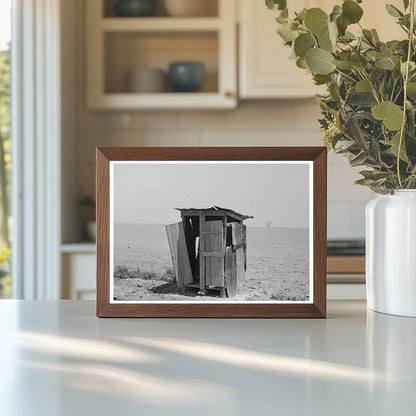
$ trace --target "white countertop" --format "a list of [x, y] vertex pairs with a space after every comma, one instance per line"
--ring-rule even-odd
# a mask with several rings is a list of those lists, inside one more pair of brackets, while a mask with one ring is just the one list
[[0, 416], [131, 415], [258, 415], [378, 415], [414, 416], [416, 412], [416, 319], [395, 317], [366, 311], [365, 303], [358, 301], [329, 301], [327, 320], [116, 319], [96, 319], [94, 302], [80, 301], [33, 302], [27, 301], [0, 301]]

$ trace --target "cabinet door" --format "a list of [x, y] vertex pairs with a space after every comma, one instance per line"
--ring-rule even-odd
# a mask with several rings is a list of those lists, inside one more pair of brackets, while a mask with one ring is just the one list
[[[277, 34], [277, 24], [275, 20], [277, 12], [268, 10], [263, 1], [239, 0], [240, 24], [240, 98], [299, 98], [310, 97], [325, 91], [323, 87], [318, 87], [314, 85], [309, 74], [297, 67], [294, 60], [288, 58], [292, 51], [283, 42]], [[402, 40], [404, 33], [395, 22], [395, 19], [387, 14], [384, 3], [379, 0], [366, 0], [361, 5], [365, 12], [361, 23], [364, 27], [377, 29], [381, 39], [385, 41], [395, 38]], [[299, 11], [304, 8], [319, 7], [327, 12], [331, 11], [334, 4], [342, 4], [341, 0], [299, 0], [288, 4], [291, 12]], [[388, 2], [396, 5], [399, 9], [403, 8], [402, 0], [393, 0]], [[348, 29], [357, 34], [360, 30], [357, 24]]]
[[[364, 28], [375, 28], [378, 32], [379, 36], [382, 41], [387, 41], [395, 39], [405, 39], [406, 35], [404, 31], [395, 22], [396, 19], [389, 15], [386, 10], [385, 5], [387, 3], [395, 5], [398, 9], [403, 10], [403, 0], [390, 0], [385, 2], [378, 0], [366, 0], [360, 5], [363, 9], [364, 13], [361, 24]], [[355, 33], [359, 32], [359, 28], [355, 26], [355, 30], [351, 30]]]
[[[319, 93], [322, 89], [314, 85], [311, 76], [301, 69], [297, 67], [294, 60], [289, 58], [292, 50], [284, 45], [282, 40], [277, 34], [276, 12], [268, 10], [264, 1], [252, 0], [239, 0], [240, 24], [240, 49], [239, 53], [240, 65], [240, 98], [299, 98], [312, 97]], [[329, 10], [331, 6], [325, 8], [325, 3], [332, 4], [329, 0], [300, 0], [296, 2], [296, 10], [313, 7], [321, 7]]]

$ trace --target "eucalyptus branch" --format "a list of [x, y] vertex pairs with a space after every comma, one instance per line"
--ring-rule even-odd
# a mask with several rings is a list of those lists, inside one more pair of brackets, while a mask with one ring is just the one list
[[337, 68], [336, 67], [335, 71], [349, 79], [355, 83], [359, 82], [354, 78], [343, 72]]
[[409, 79], [410, 66], [412, 55], [414, 35], [415, 22], [414, 21], [414, 0], [410, 0], [409, 4], [410, 8], [410, 26], [408, 42], [408, 50], [406, 64], [406, 68], [404, 78], [404, 85], [403, 89], [404, 93], [403, 114], [398, 150], [397, 155], [397, 169], [398, 181], [401, 188], [403, 188], [403, 186], [400, 169], [400, 158], [403, 146], [404, 139], [405, 135], [406, 124], [407, 118], [406, 112], [408, 107], [407, 102], [407, 86]]
[[377, 91], [374, 85], [369, 78], [366, 73], [364, 68], [362, 66], [362, 71], [360, 71], [360, 75], [369, 83], [371, 90], [373, 96], [377, 103], [378, 104], [380, 104], [380, 100], [381, 101]]

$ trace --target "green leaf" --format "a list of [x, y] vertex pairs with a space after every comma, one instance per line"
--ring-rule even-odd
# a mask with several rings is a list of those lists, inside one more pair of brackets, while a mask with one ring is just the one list
[[333, 52], [334, 50], [334, 45], [331, 39], [328, 27], [327, 28], [327, 29], [319, 34], [318, 37], [318, 44], [320, 48], [325, 50], [329, 52]]
[[392, 16], [397, 18], [405, 16], [404, 15], [401, 11], [391, 4], [386, 4], [385, 7], [388, 13]]
[[318, 35], [326, 30], [327, 30], [327, 25], [329, 20], [327, 15], [322, 9], [318, 8], [312, 8], [307, 10], [305, 15], [304, 22], [305, 25], [313, 34]]
[[393, 70], [395, 65], [395, 62], [394, 62], [392, 57], [388, 56], [389, 57], [383, 56], [381, 56], [381, 53], [377, 58], [376, 56], [375, 63], [376, 67], [386, 70]]
[[359, 70], [362, 70], [368, 63], [368, 61], [362, 56], [358, 54], [355, 54], [351, 56], [349, 61], [351, 65], [355, 68]]
[[323, 75], [315, 74], [313, 78], [314, 81], [316, 85], [323, 85], [329, 83], [331, 80], [331, 76], [327, 74], [328, 75]]
[[350, 166], [353, 167], [359, 166], [365, 163], [366, 159], [367, 159], [367, 155], [363, 152], [362, 151], [359, 155], [354, 158], [353, 157], [350, 161]]
[[383, 121], [386, 128], [392, 131], [396, 131], [401, 129], [403, 116], [403, 111], [400, 106], [397, 105], [390, 101], [384, 101], [377, 105], [372, 108], [372, 114], [375, 119]]
[[373, 38], [376, 42], [379, 42], [380, 41], [377, 30], [375, 29], [371, 29], [371, 31]]
[[371, 87], [371, 83], [367, 80], [364, 79], [364, 80], [359, 81], [356, 85], [356, 91], [360, 93], [363, 92], [371, 92], [372, 88]]
[[372, 34], [371, 30], [363, 29], [362, 33], [363, 33], [364, 40], [371, 45], [374, 45], [375, 41]]
[[307, 11], [307, 10], [305, 7], [301, 12], [297, 13], [296, 16], [297, 20], [302, 23], [304, 22], [305, 15]]
[[[356, 39], [356, 36], [350, 32], [349, 31], [345, 31], [344, 35], [339, 38], [338, 41], [344, 43], [348, 43]], [[337, 24], [337, 28], [339, 31], [339, 28]]]
[[[415, 63], [411, 61], [409, 64], [409, 73], [411, 73], [416, 70], [416, 65]], [[400, 70], [402, 75], [405, 76], [406, 74], [406, 62], [402, 63], [401, 64]]]
[[[388, 146], [390, 146], [391, 150], [396, 157], [398, 157], [399, 152], [400, 138], [400, 132], [399, 132], [395, 135], [394, 135], [391, 141], [383, 140], [380, 142]], [[400, 149], [400, 159], [406, 162], [409, 162], [406, 152], [405, 147], [405, 140], [403, 140], [402, 145]]]
[[316, 42], [314, 38], [311, 34], [307, 33], [301, 33], [296, 39], [294, 43], [294, 49], [297, 57], [305, 57], [307, 52], [316, 45]]
[[285, 0], [265, 0], [265, 3], [268, 8], [272, 10], [282, 10], [286, 8], [287, 6], [287, 1]]
[[362, 122], [361, 118], [356, 114], [349, 117], [346, 121], [344, 127], [344, 133], [347, 138], [351, 140], [361, 149], [366, 149], [366, 139], [363, 132], [362, 127], [361, 129]]
[[349, 148], [355, 144], [353, 141], [349, 140], [338, 140], [334, 146], [334, 151], [339, 153], [344, 152], [349, 149]]
[[306, 55], [306, 62], [310, 71], [315, 75], [317, 74], [322, 75], [326, 75], [334, 71], [335, 67], [336, 66], [332, 63], [333, 59], [333, 55], [331, 53], [319, 48], [313, 48], [308, 51]]
[[350, 62], [342, 60], [335, 60], [331, 62], [338, 68], [342, 70], [348, 70], [352, 69], [352, 66]]
[[349, 24], [353, 24], [358, 23], [363, 15], [363, 10], [355, 1], [349, 0], [345, 0], [342, 6], [343, 11], [342, 15]]
[[290, 25], [285, 23], [286, 24], [280, 24], [277, 31], [284, 41], [288, 44], [296, 39], [298, 35], [298, 32], [293, 29]]
[[335, 5], [333, 8], [333, 10], [329, 17], [331, 22], [335, 22], [342, 14], [342, 7], [338, 5]]
[[328, 25], [329, 34], [331, 41], [334, 46], [336, 46], [337, 42], [338, 34], [338, 28], [336, 24], [337, 23], [331, 22]]
[[348, 27], [348, 23], [342, 14], [341, 16], [339, 16], [336, 22], [338, 29], [339, 33], [341, 37], [345, 35], [347, 27]]
[[403, 0], [403, 2], [405, 10], [409, 7], [409, 0]]
[[303, 57], [298, 57], [296, 61], [297, 68], [298, 67], [302, 69], [308, 69], [305, 58]]
[[382, 172], [375, 170], [371, 170], [367, 171], [363, 171], [359, 172], [365, 179], [371, 179], [376, 181], [379, 180], [388, 178], [391, 174], [390, 172]]
[[407, 84], [407, 97], [411, 99], [416, 100], [416, 82], [411, 82]]

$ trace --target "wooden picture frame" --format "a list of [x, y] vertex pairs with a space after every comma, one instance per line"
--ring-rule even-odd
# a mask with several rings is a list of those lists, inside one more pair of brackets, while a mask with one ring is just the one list
[[[240, 318], [326, 318], [326, 263], [327, 163], [327, 150], [323, 147], [254, 147], [222, 148], [97, 148], [96, 198], [97, 202], [97, 317], [147, 317]], [[110, 251], [114, 241], [110, 239], [114, 222], [112, 215], [110, 195], [112, 191], [112, 166], [125, 163], [140, 166], [151, 163], [162, 166], [166, 163], [183, 164], [221, 164], [225, 165], [240, 164], [267, 164], [276, 165], [306, 164], [310, 167], [308, 179], [309, 187], [309, 251], [309, 296], [306, 302], [291, 301], [263, 302], [248, 301], [200, 302], [143, 302], [139, 300], [133, 303], [115, 300], [115, 295], [109, 293], [113, 290], [114, 272]], [[232, 224], [224, 224], [224, 233], [236, 226], [241, 232], [243, 220], [249, 218], [231, 210], [214, 206], [208, 209], [189, 211], [189, 206], [181, 210], [183, 222], [187, 215], [209, 215], [212, 209], [219, 210], [217, 219], [233, 217]], [[203, 262], [203, 256], [208, 254], [203, 249], [201, 240], [198, 255], [201, 259], [198, 268]], [[291, 183], [288, 176], [287, 181], [288, 186], [296, 187], [297, 183]], [[202, 286], [202, 275], [198, 274], [198, 280]], [[146, 181], [142, 174], [137, 181]], [[197, 229], [207, 233], [214, 233], [201, 228]], [[224, 253], [228, 250], [224, 242]], [[178, 284], [178, 273], [175, 267]], [[231, 284], [226, 293], [230, 292]], [[136, 209], [140, 210], [140, 203]]]

